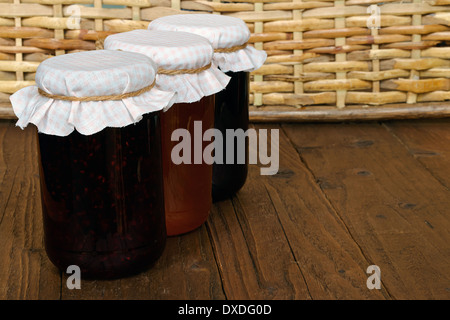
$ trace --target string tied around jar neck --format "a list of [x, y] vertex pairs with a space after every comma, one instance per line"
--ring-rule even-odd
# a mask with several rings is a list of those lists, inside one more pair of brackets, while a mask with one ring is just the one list
[[42, 96], [53, 99], [57, 100], [72, 101], [78, 101], [82, 102], [91, 101], [101, 101], [116, 100], [120, 100], [132, 97], [135, 97], [140, 95], [151, 90], [155, 86], [156, 80], [151, 84], [138, 90], [132, 92], [115, 95], [108, 95], [94, 96], [82, 97], [70, 96], [58, 95], [50, 94], [46, 92], [39, 88], [38, 89], [38, 93]]
[[214, 49], [214, 52], [217, 53], [230, 53], [238, 51], [246, 48], [248, 43], [247, 42], [243, 44], [227, 48], [218, 48]]
[[200, 73], [211, 68], [212, 64], [213, 63], [210, 63], [202, 67], [193, 69], [169, 69], [159, 68], [158, 70], [158, 74], [170, 75], [189, 74], [195, 74]]

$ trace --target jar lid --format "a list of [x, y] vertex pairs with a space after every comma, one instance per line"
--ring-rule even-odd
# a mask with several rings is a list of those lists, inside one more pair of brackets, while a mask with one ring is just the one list
[[208, 40], [200, 36], [190, 33], [166, 31], [133, 30], [108, 36], [105, 40], [104, 45], [104, 49], [130, 51], [144, 54], [151, 58], [159, 67], [158, 74], [156, 78], [156, 87], [163, 90], [176, 92], [176, 102], [180, 103], [187, 102], [195, 102], [206, 96], [214, 94], [224, 89], [229, 82], [230, 78], [218, 69], [216, 66], [212, 65], [213, 49]]
[[169, 108], [173, 103], [174, 93], [162, 91], [154, 87], [155, 78], [157, 67], [153, 61], [144, 55], [128, 52], [100, 50], [61, 55], [45, 60], [39, 66], [36, 73], [36, 85], [24, 88], [13, 94], [10, 98], [15, 113], [18, 118], [17, 125], [23, 129], [30, 123], [35, 124], [40, 132], [60, 136], [66, 136], [75, 130], [84, 135], [89, 135], [100, 131], [106, 127], [122, 127], [140, 121], [144, 114]]
[[179, 14], [158, 18], [151, 22], [148, 27], [149, 30], [179, 31], [193, 33], [204, 37], [210, 41], [215, 51], [214, 58], [214, 63], [224, 72], [252, 71], [257, 69], [262, 66], [267, 57], [266, 52], [247, 45], [249, 39], [251, 34], [247, 26], [243, 20], [233, 17], [211, 14]]

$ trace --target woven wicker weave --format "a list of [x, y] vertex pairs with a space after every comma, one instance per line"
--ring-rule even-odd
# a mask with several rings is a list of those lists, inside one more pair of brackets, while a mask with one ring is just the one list
[[382, 3], [375, 0], [320, 1], [300, 0], [234, 0], [230, 2], [213, 1], [137, 0], [0, 0], [0, 102], [0, 117], [14, 117], [7, 98], [18, 89], [33, 84], [35, 72], [40, 62], [51, 56], [83, 50], [94, 50], [101, 47], [104, 37], [113, 33], [145, 28], [152, 19], [171, 14], [207, 12], [238, 17], [246, 21], [252, 33], [250, 43], [258, 49], [265, 49], [269, 55], [266, 64], [251, 75], [251, 100], [253, 117], [257, 120], [272, 119], [341, 119], [376, 118], [376, 114], [383, 114], [385, 118], [450, 115], [450, 0], [418, 0], [394, 1], [386, 0]]

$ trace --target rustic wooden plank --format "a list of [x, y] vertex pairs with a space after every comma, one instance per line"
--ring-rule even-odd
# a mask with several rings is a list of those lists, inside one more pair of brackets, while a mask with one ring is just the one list
[[[278, 174], [258, 177], [258, 181], [263, 181], [267, 191], [273, 203], [284, 232], [308, 287], [308, 291], [313, 299], [390, 299], [389, 293], [383, 288], [379, 290], [369, 290], [366, 285], [367, 277], [366, 271], [368, 266], [372, 264], [369, 257], [358, 245], [348, 231], [339, 214], [330, 204], [314, 177], [307, 169], [286, 135], [280, 129], [279, 136], [279, 169]], [[279, 129], [279, 125], [257, 125], [257, 128]]]
[[[364, 121], [402, 119], [441, 118], [445, 118], [450, 117], [450, 107], [448, 102], [424, 102], [413, 104], [399, 103], [395, 103], [378, 106], [356, 105], [349, 105], [343, 109], [339, 109], [332, 105], [335, 103], [334, 92], [327, 93], [324, 92], [315, 94], [290, 95], [296, 97], [291, 102], [289, 96], [277, 98], [278, 102], [270, 101], [267, 106], [259, 107], [250, 106], [250, 120], [255, 123], [262, 122], [336, 122], [352, 120]], [[9, 100], [0, 100], [0, 119], [17, 119], [13, 111]], [[295, 108], [285, 105], [293, 105], [297, 104], [298, 96], [300, 96], [300, 100], [307, 99], [299, 104], [308, 106], [303, 108]], [[316, 76], [322, 79], [327, 79], [328, 75], [319, 72]], [[325, 96], [328, 98], [320, 99], [318, 103], [312, 97], [315, 96], [320, 97]], [[305, 74], [305, 76], [312, 75], [311, 81], [315, 78], [315, 74]], [[282, 79], [286, 81], [293, 81], [296, 79]], [[268, 92], [267, 96], [277, 95]], [[317, 107], [309, 104], [319, 104]], [[0, 99], [3, 93], [0, 92]], [[308, 96], [312, 98], [305, 98]]]
[[259, 170], [256, 166], [250, 166], [248, 179], [245, 185], [233, 199], [216, 203], [210, 216], [207, 224], [210, 231], [222, 277], [224, 290], [228, 299], [262, 300], [273, 299], [311, 299], [307, 288], [300, 270], [293, 256], [280, 224], [275, 210], [264, 186], [260, 183]]
[[346, 106], [345, 108], [339, 109], [332, 105], [307, 106], [303, 108], [298, 108], [288, 107], [280, 104], [275, 106], [254, 107], [250, 106], [250, 120], [254, 122], [333, 122], [350, 121], [354, 120], [363, 121], [391, 119], [404, 119], [435, 118], [450, 117], [450, 107], [448, 102], [431, 102], [427, 103], [408, 104], [404, 103], [394, 104], [389, 104], [381, 106], [353, 105]]
[[381, 268], [381, 279], [389, 292], [395, 299], [448, 299], [450, 295], [450, 281], [447, 268], [450, 264], [450, 223], [448, 215], [450, 204], [449, 190], [441, 185], [422, 165], [413, 158], [397, 139], [381, 126], [375, 123], [364, 124], [322, 124], [319, 131], [317, 126], [307, 124], [302, 126], [284, 125], [283, 128], [296, 147], [301, 157], [316, 178], [333, 207], [337, 210], [352, 236], [371, 261]]
[[0, 249], [0, 299], [14, 300], [19, 299], [59, 299], [61, 278], [59, 273], [46, 256], [43, 244], [43, 231], [40, 201], [40, 193], [37, 161], [35, 128], [31, 127], [23, 131], [14, 126], [13, 122], [2, 121], [0, 125], [0, 238], [1, 244]]
[[127, 278], [107, 281], [82, 280], [82, 290], [70, 290], [64, 285], [67, 277], [63, 277], [62, 299], [117, 299], [124, 300], [151, 299], [168, 300], [189, 299], [198, 300], [225, 299], [220, 278], [207, 232], [206, 227], [203, 226], [192, 232], [178, 237], [169, 237], [163, 254], [154, 265], [144, 272]]
[[[422, 122], [427, 125], [397, 128], [401, 123], [387, 124], [384, 128], [372, 123], [346, 124], [285, 125], [280, 133], [280, 169], [278, 175], [261, 177], [258, 166], [250, 166], [249, 181], [233, 199], [215, 204], [208, 222], [198, 230], [183, 236], [170, 238], [163, 255], [151, 269], [133, 277], [112, 281], [82, 281], [82, 290], [67, 290], [65, 280], [47, 258], [43, 249], [35, 134], [32, 127], [22, 131], [11, 122], [0, 122], [0, 299], [146, 299], [283, 299], [316, 299], [449, 298], [449, 277], [446, 273], [449, 263], [448, 176], [435, 174], [445, 169], [449, 141], [448, 120]], [[382, 291], [365, 289], [366, 268], [370, 263], [381, 266]], [[259, 125], [255, 128], [281, 128], [277, 126]]]
[[446, 187], [450, 189], [450, 169], [449, 165], [450, 153], [450, 119], [436, 119], [432, 120], [412, 121], [405, 122], [391, 121], [383, 123], [402, 143], [415, 158], [435, 177]]

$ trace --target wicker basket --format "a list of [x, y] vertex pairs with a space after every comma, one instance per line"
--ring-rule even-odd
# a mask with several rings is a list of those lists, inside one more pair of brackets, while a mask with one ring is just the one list
[[252, 32], [250, 43], [257, 48], [266, 50], [268, 58], [264, 66], [251, 75], [251, 117], [253, 121], [374, 119], [385, 118], [408, 118], [450, 115], [450, 0], [407, 0], [403, 1], [351, 0], [344, 1], [314, 0], [236, 0], [229, 1], [128, 0], [0, 0], [0, 118], [15, 118], [7, 97], [20, 88], [33, 84], [35, 72], [40, 62], [51, 56], [84, 50], [94, 50], [101, 47], [104, 37], [113, 33], [145, 28], [151, 20], [165, 15], [202, 12], [228, 15], [243, 18]]

